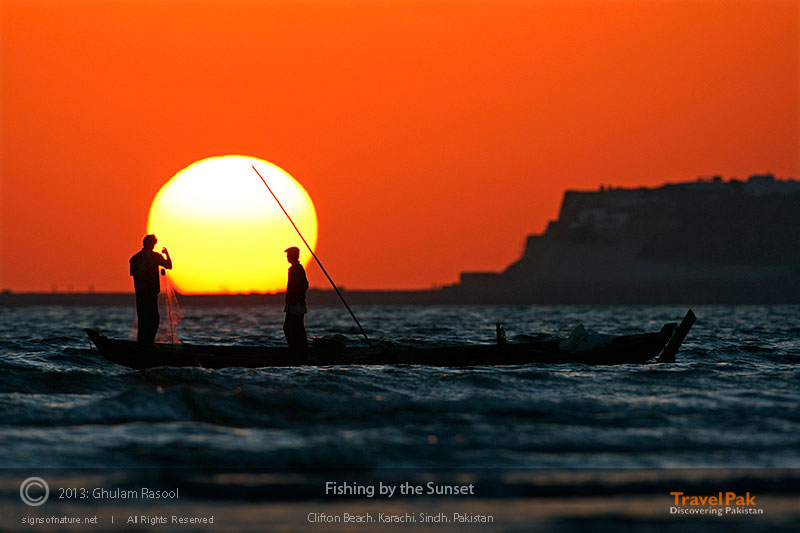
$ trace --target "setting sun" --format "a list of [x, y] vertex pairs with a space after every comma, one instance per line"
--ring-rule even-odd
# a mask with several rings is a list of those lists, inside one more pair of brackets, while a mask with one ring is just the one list
[[292, 245], [301, 248], [301, 262], [305, 264], [312, 256], [251, 166], [255, 166], [275, 193], [312, 248], [316, 246], [318, 229], [315, 208], [308, 193], [292, 176], [277, 166], [261, 159], [238, 155], [228, 155], [200, 160], [177, 173], [157, 192], [150, 209], [147, 231], [158, 236], [157, 252], [163, 246], [168, 248], [175, 266], [169, 276], [182, 293], [272, 292], [285, 289], [288, 264], [283, 250]]

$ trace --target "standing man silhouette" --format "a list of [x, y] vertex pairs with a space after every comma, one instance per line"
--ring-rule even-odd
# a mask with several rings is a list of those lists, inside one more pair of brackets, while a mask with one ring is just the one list
[[283, 328], [288, 346], [292, 352], [303, 354], [307, 351], [307, 338], [304, 323], [304, 316], [307, 312], [306, 301], [306, 292], [309, 286], [305, 271], [299, 260], [299, 247], [290, 247], [285, 250], [288, 261], [291, 265], [288, 271], [288, 280], [285, 298], [285, 306], [284, 310], [286, 314]]
[[172, 261], [166, 248], [162, 248], [163, 255], [153, 251], [158, 239], [152, 233], [144, 236], [142, 249], [130, 258], [130, 274], [133, 278], [136, 295], [136, 303], [138, 324], [137, 339], [140, 344], [153, 344], [158, 329], [160, 318], [158, 310], [158, 295], [160, 291], [159, 266], [172, 270]]

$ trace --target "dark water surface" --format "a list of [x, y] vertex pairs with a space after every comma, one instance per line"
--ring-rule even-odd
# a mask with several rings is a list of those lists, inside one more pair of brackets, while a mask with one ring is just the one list
[[[659, 469], [683, 467], [794, 469], [800, 465], [800, 306], [695, 307], [698, 320], [673, 364], [590, 367], [572, 364], [446, 369], [422, 366], [312, 367], [214, 370], [162, 368], [136, 371], [108, 362], [91, 350], [81, 328], [91, 326], [112, 337], [127, 338], [135, 315], [133, 308], [30, 307], [0, 309], [0, 467], [159, 468], [229, 467], [243, 469], [390, 469], [394, 468], [507, 469]], [[448, 342], [493, 343], [495, 322], [503, 322], [511, 341], [542, 333], [565, 335], [578, 324], [606, 333], [620, 334], [659, 330], [665, 322], [680, 321], [686, 307], [455, 307], [373, 306], [354, 309], [373, 338], [420, 345]], [[230, 344], [283, 344], [281, 308], [187, 308], [179, 330], [184, 342]], [[351, 345], [362, 342], [344, 309], [314, 308], [306, 321], [310, 335], [344, 334]], [[797, 477], [793, 473], [785, 486], [795, 487]]]
[[[107, 362], [89, 348], [81, 327], [96, 327], [110, 336], [127, 337], [132, 325], [132, 308], [17, 308], [0, 310], [0, 444], [3, 466], [157, 466], [211, 461], [232, 465], [285, 466], [342, 464], [373, 467], [413, 466], [616, 467], [737, 466], [800, 467], [800, 306], [772, 307], [706, 307], [695, 310], [699, 318], [673, 365], [590, 367], [570, 364], [448, 369], [420, 366], [368, 367], [313, 367], [217, 370], [164, 368], [136, 371]], [[664, 322], [679, 320], [686, 309], [673, 307], [520, 307], [365, 307], [356, 310], [371, 336], [400, 343], [492, 343], [494, 322], [503, 322], [513, 342], [515, 335], [545, 333], [564, 334], [577, 324], [614, 334], [660, 329]], [[197, 309], [187, 309], [179, 330], [185, 342], [282, 344], [281, 309]], [[309, 335], [343, 333], [352, 344], [360, 341], [345, 312], [336, 308], [319, 308], [308, 317]]]

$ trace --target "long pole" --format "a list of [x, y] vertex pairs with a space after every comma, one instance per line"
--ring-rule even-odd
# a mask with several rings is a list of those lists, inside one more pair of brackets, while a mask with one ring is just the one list
[[260, 178], [292, 225], [311, 254], [323, 272], [355, 322], [368, 344], [371, 345], [370, 340], [359, 321], [334, 282], [313, 250], [305, 239], [300, 231], [278, 198], [254, 165], [250, 165]]

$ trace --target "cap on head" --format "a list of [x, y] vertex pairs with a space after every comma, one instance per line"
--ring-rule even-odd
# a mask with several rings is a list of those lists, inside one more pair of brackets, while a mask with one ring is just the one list
[[143, 246], [146, 247], [150, 247], [150, 248], [154, 247], [157, 242], [157, 237], [153, 234], [149, 234], [144, 237], [143, 242]]
[[298, 247], [290, 247], [283, 251], [287, 252], [287, 257], [292, 258], [299, 258], [299, 255], [300, 251]]

